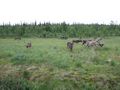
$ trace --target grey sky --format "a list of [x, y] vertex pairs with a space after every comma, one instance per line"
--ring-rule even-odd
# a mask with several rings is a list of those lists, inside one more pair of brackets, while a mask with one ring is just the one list
[[28, 23], [36, 21], [39, 23], [40, 22], [52, 22], [57, 23], [65, 21], [65, 22], [70, 23], [102, 23], [109, 24], [112, 19], [115, 23], [120, 24], [120, 11], [119, 13], [120, 5], [119, 0], [0, 0], [0, 23], [9, 23], [9, 22], [13, 23], [28, 22]]

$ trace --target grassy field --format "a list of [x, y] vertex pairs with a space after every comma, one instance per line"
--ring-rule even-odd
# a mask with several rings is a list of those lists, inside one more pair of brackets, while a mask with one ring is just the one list
[[[102, 47], [95, 48], [89, 48], [84, 46], [80, 44], [74, 44], [74, 48], [72, 53], [71, 51], [66, 48], [66, 43], [67, 41], [71, 41], [72, 39], [59, 39], [51, 38], [53, 39], [46, 38], [48, 39], [42, 38], [22, 38], [22, 40], [15, 40], [12, 38], [0, 39], [0, 90], [120, 90], [120, 37], [109, 37], [103, 39], [103, 43], [106, 44]], [[27, 42], [31, 42], [32, 44], [32, 48], [26, 48], [25, 46]]]

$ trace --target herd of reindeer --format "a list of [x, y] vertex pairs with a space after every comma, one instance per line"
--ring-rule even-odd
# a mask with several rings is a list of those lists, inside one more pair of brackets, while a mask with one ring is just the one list
[[73, 49], [74, 43], [82, 43], [82, 45], [89, 47], [99, 47], [97, 46], [103, 47], [103, 45], [105, 44], [101, 43], [102, 38], [99, 38], [95, 39], [84, 39], [72, 40], [72, 42], [67, 42], [67, 48], [70, 49], [71, 52]]
[[[100, 46], [101, 47], [105, 44], [101, 43], [102, 38], [98, 38], [96, 39], [82, 39], [72, 40], [71, 42], [67, 42], [67, 48], [71, 50], [69, 51], [73, 51], [74, 43], [80, 43], [85, 46], [90, 47], [97, 47]], [[32, 47], [32, 43], [31, 42], [27, 42], [29, 43], [26, 43], [25, 47], [27, 48], [31, 48]], [[21, 37], [15, 37], [15, 40], [21, 40]]]

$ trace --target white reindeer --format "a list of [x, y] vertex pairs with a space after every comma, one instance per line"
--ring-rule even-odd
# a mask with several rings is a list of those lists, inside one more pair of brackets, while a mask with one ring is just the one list
[[94, 47], [101, 46], [101, 47], [105, 44], [101, 44], [100, 41], [101, 40], [103, 39], [99, 38], [98, 39], [92, 40], [86, 40], [84, 44], [85, 45], [89, 47], [91, 47], [96, 46]]

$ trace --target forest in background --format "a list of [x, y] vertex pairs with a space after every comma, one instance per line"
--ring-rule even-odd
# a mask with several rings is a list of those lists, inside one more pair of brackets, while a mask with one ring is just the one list
[[105, 24], [84, 24], [80, 23], [68, 24], [66, 22], [58, 23], [50, 23], [48, 22], [44, 23], [40, 23], [38, 24], [35, 22], [30, 24], [26, 23], [18, 24], [11, 25], [10, 23], [8, 24], [4, 24], [0, 25], [0, 37], [14, 37], [18, 36], [23, 37], [32, 37], [49, 38], [65, 38], [80, 37], [78, 38], [87, 37], [98, 37], [115, 36], [120, 36], [120, 25], [114, 24], [114, 22], [111, 22], [109, 25]]

